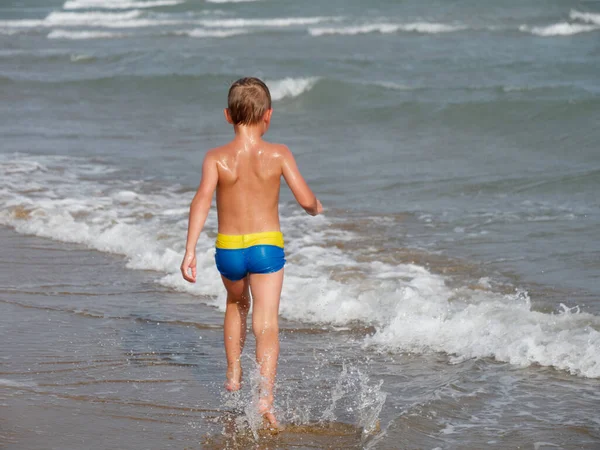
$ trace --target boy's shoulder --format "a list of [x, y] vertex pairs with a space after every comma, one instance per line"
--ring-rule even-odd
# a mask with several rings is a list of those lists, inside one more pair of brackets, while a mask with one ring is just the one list
[[[291, 154], [291, 152], [287, 145], [279, 143], [274, 143], [262, 140], [259, 146], [262, 153], [266, 152], [274, 157], [286, 157]], [[237, 152], [237, 148], [234, 142], [229, 142], [225, 144], [208, 150], [205, 155], [205, 159], [218, 159]]]
[[275, 155], [280, 156], [284, 156], [290, 153], [290, 151], [288, 147], [284, 144], [278, 143], [273, 143], [265, 141], [263, 141], [265, 149], [269, 150], [270, 151]]

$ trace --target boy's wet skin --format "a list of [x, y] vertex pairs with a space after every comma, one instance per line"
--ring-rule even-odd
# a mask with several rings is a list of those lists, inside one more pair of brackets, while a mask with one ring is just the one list
[[224, 112], [226, 120], [234, 126], [235, 137], [232, 141], [207, 153], [202, 166], [202, 178], [197, 192], [191, 203], [186, 251], [181, 267], [182, 276], [191, 283], [197, 280], [195, 247], [209, 211], [213, 194], [216, 189], [218, 222], [216, 260], [227, 294], [227, 301], [224, 325], [224, 336], [227, 365], [225, 388], [230, 391], [240, 390], [242, 381], [241, 354], [246, 340], [246, 322], [252, 299], [252, 328], [256, 341], [256, 360], [260, 370], [261, 380], [259, 388], [259, 411], [273, 427], [278, 425], [273, 412], [274, 386], [279, 352], [278, 317], [280, 297], [284, 274], [283, 238], [280, 233], [278, 206], [281, 176], [283, 176], [299, 204], [311, 215], [322, 213], [322, 206], [304, 180], [289, 149], [285, 145], [268, 143], [261, 138], [269, 127], [272, 113], [270, 95], [266, 86], [259, 79], [247, 78], [236, 81], [229, 90], [228, 107]]

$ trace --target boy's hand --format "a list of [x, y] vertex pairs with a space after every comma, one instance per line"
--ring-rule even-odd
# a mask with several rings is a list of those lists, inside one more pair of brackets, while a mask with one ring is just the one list
[[[196, 276], [197, 272], [196, 265], [196, 257], [195, 253], [186, 252], [181, 265], [181, 271], [184, 279], [189, 282], [194, 284], [196, 281]], [[191, 268], [191, 275], [190, 277], [189, 270]]]
[[317, 215], [322, 213], [323, 212], [323, 208], [321, 203], [320, 200], [317, 199]]

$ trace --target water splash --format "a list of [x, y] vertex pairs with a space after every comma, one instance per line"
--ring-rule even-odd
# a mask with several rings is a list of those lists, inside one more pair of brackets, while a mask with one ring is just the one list
[[[307, 434], [321, 434], [326, 430], [334, 434], [343, 429], [346, 434], [349, 427], [362, 441], [378, 431], [379, 424], [379, 415], [385, 402], [387, 394], [381, 390], [384, 381], [373, 383], [365, 372], [352, 364], [343, 362], [341, 371], [328, 376], [331, 369], [328, 361], [323, 361], [309, 374], [302, 372], [301, 386], [283, 378], [279, 379], [276, 391], [275, 414], [283, 426], [282, 434], [289, 432]], [[223, 407], [232, 411], [234, 416], [228, 423], [222, 434], [234, 440], [247, 440], [250, 434], [256, 442], [267, 436], [271, 438], [273, 434], [266, 429], [264, 419], [260, 414], [258, 408], [261, 375], [255, 361], [253, 367], [246, 379], [245, 387], [237, 392], [224, 394]], [[323, 386], [326, 379], [335, 380], [332, 386]]]

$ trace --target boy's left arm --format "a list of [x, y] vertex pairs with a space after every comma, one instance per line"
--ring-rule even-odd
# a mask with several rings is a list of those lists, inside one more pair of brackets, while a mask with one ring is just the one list
[[[199, 236], [204, 225], [211, 205], [213, 195], [217, 185], [218, 179], [218, 174], [217, 163], [211, 151], [205, 157], [202, 168], [202, 175], [199, 187], [190, 205], [189, 220], [185, 255], [181, 265], [181, 271], [184, 279], [189, 282], [196, 283], [196, 246]], [[191, 268], [191, 275], [188, 273]]]

